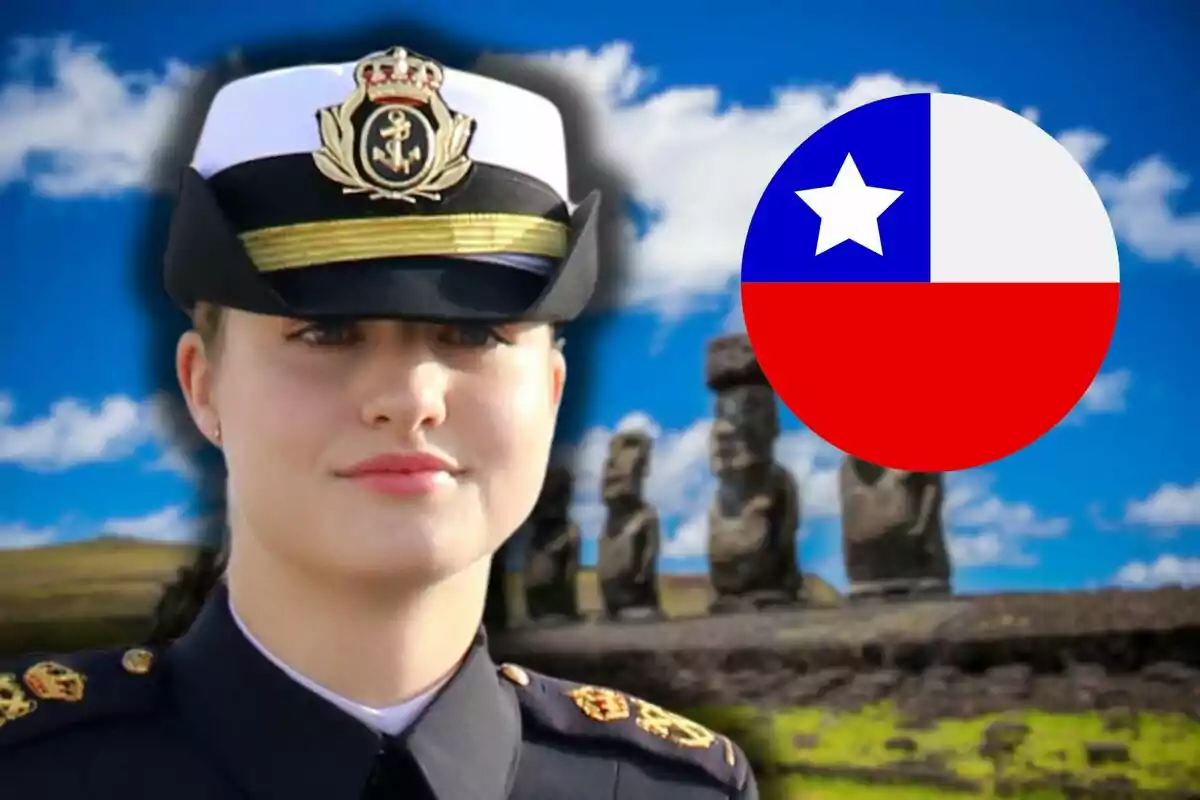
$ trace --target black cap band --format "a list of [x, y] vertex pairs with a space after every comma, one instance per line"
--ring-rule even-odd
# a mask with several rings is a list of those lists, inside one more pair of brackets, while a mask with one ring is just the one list
[[570, 217], [565, 256], [544, 276], [511, 267], [461, 258], [429, 256], [404, 256], [312, 265], [304, 268], [263, 271], [254, 262], [207, 180], [188, 168], [172, 223], [165, 260], [166, 291], [178, 305], [189, 311], [200, 300], [258, 313], [300, 317], [384, 317], [456, 321], [499, 321], [523, 319], [568, 322], [584, 310], [594, 289], [598, 266], [598, 192], [588, 197]]

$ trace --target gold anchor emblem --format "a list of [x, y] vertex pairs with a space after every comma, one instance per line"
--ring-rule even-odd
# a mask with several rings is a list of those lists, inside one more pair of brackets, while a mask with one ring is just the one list
[[324, 175], [342, 185], [344, 193], [368, 193], [371, 198], [415, 202], [418, 198], [435, 201], [466, 178], [473, 163], [465, 153], [473, 131], [474, 119], [450, 110], [439, 95], [445, 75], [441, 65], [399, 47], [364, 58], [355, 69], [355, 91], [339, 106], [323, 109], [318, 113], [322, 148], [312, 155], [316, 165]]
[[413, 163], [422, 159], [422, 148], [417, 144], [406, 152], [404, 143], [411, 135], [413, 123], [405, 116], [404, 112], [398, 109], [387, 110], [387, 120], [391, 127], [380, 130], [380, 136], [387, 141], [383, 147], [375, 146], [372, 152], [372, 158], [387, 165], [393, 172], [409, 174]]

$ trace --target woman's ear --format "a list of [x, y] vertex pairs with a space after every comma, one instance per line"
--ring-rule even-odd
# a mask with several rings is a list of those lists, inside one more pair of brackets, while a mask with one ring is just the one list
[[551, 388], [551, 400], [553, 411], [557, 413], [561, 404], [566, 381], [566, 360], [558, 340], [554, 344], [550, 352]]
[[182, 334], [177, 345], [176, 358], [177, 378], [191, 417], [203, 436], [215, 445], [219, 445], [220, 437], [219, 416], [215, 407], [213, 389], [214, 365], [203, 341], [196, 331], [190, 330]]

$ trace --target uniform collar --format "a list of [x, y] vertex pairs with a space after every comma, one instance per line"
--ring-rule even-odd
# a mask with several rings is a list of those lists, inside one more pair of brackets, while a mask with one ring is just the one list
[[[188, 727], [217, 761], [256, 800], [290, 800], [298, 796], [356, 798], [362, 793], [385, 740], [380, 734], [291, 678], [259, 651], [240, 631], [229, 610], [227, 588], [222, 584], [215, 589], [191, 629], [172, 646], [169, 655], [175, 697]], [[500, 800], [506, 796], [515, 771], [521, 737], [520, 714], [513, 691], [499, 679], [481, 630], [462, 665], [407, 730], [396, 739], [396, 745], [409, 751], [437, 800]]]
[[386, 708], [372, 708], [344, 697], [313, 681], [286, 664], [269, 651], [249, 630], [239, 616], [231, 600], [228, 603], [231, 617], [244, 637], [266, 658], [293, 680], [374, 730], [394, 736], [405, 730], [437, 694], [439, 686], [412, 700]]

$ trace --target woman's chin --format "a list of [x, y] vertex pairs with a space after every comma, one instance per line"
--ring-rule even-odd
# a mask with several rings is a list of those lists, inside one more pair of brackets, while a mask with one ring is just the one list
[[369, 541], [354, 541], [357, 537], [349, 537], [340, 544], [340, 552], [335, 558], [339, 571], [348, 576], [367, 580], [392, 579], [422, 583], [433, 582], [459, 571], [478, 559], [481, 554], [471, 543], [448, 536], [423, 535], [421, 530], [409, 530], [404, 535], [376, 536]]

